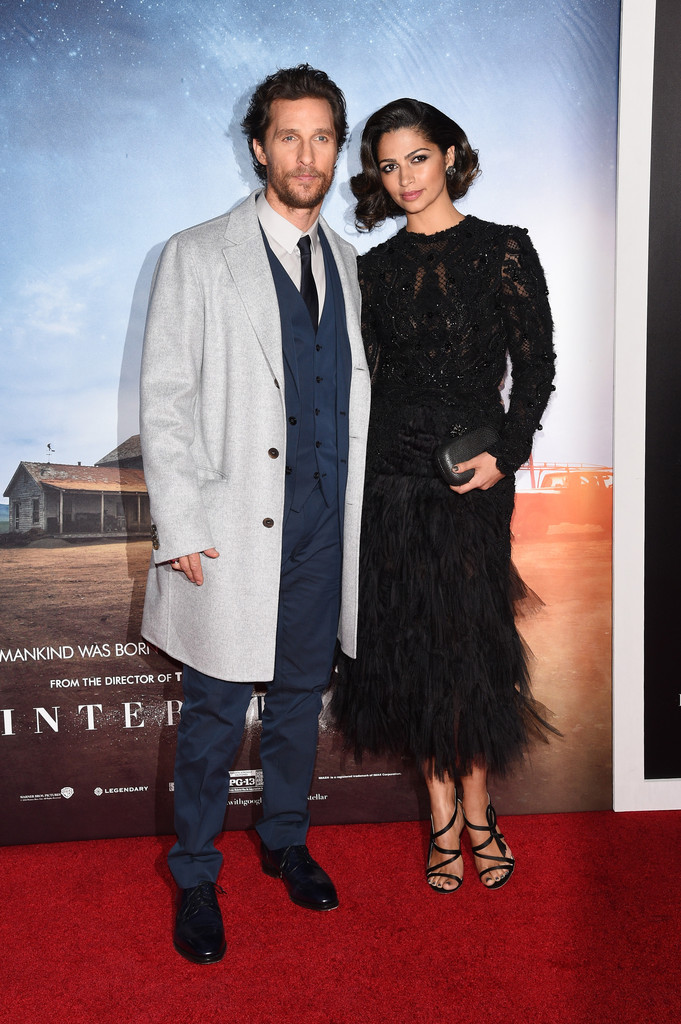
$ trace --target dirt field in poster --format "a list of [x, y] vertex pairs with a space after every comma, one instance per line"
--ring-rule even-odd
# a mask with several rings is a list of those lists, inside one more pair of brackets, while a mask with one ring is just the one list
[[[172, 759], [181, 698], [179, 666], [143, 643], [139, 627], [150, 547], [148, 541], [79, 545], [47, 540], [25, 548], [3, 550], [0, 562], [0, 749], [2, 757], [0, 844], [172, 832]], [[507, 813], [587, 810], [611, 807], [610, 652], [610, 538], [602, 529], [587, 526], [549, 530], [544, 538], [516, 542], [514, 558], [525, 580], [546, 602], [540, 613], [519, 625], [533, 653], [533, 683], [536, 696], [553, 711], [563, 738], [534, 749], [522, 769], [510, 780], [492, 786], [498, 809]], [[367, 760], [359, 767], [342, 751], [339, 737], [322, 722], [317, 766], [311, 797], [313, 822], [407, 820], [427, 815], [424, 788], [411, 764]], [[243, 828], [257, 819], [262, 780], [258, 768], [258, 698], [254, 698], [242, 747], [233, 772], [227, 828]]]

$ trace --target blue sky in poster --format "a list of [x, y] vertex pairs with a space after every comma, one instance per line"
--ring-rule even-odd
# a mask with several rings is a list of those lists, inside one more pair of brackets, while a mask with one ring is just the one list
[[539, 458], [610, 463], [614, 204], [619, 3], [615, 0], [455, 0], [448, 2], [349, 0], [345, 2], [146, 0], [2, 0], [0, 7], [1, 250], [0, 255], [0, 341], [2, 345], [0, 491], [6, 487], [20, 459], [43, 461], [50, 442], [54, 461], [92, 463], [137, 429], [136, 384], [148, 280], [160, 245], [172, 232], [220, 213], [248, 193], [255, 183], [238, 125], [253, 85], [272, 69], [306, 60], [328, 71], [345, 90], [352, 133], [324, 211], [329, 222], [364, 249], [395, 229], [392, 223], [370, 238], [355, 236], [347, 177], [356, 170], [359, 134], [365, 117], [380, 104], [399, 95], [415, 95], [443, 107], [463, 125], [480, 154], [483, 173], [461, 210], [528, 227], [547, 269], [557, 328], [559, 387], [538, 447]]

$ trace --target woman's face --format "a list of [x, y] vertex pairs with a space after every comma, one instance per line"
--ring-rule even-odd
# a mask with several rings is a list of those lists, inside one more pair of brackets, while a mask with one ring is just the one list
[[452, 145], [445, 155], [437, 145], [430, 141], [419, 131], [409, 128], [403, 128], [381, 135], [377, 147], [377, 159], [383, 185], [393, 201], [409, 215], [421, 213], [434, 203], [446, 202], [451, 205], [446, 186], [446, 169], [454, 164], [456, 150]]

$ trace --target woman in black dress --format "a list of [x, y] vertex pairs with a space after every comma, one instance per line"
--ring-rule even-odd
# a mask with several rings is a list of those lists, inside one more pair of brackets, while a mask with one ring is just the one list
[[[467, 827], [480, 878], [487, 888], [500, 888], [511, 876], [515, 862], [499, 829], [487, 791], [487, 772], [504, 774], [523, 753], [531, 733], [544, 736], [549, 729], [531, 695], [525, 653], [514, 622], [514, 607], [528, 594], [511, 563], [510, 523], [514, 500], [514, 473], [530, 456], [532, 440], [553, 389], [552, 323], [542, 266], [525, 231], [460, 214], [454, 205], [479, 173], [477, 157], [460, 126], [429, 104], [405, 98], [386, 105], [368, 119], [361, 141], [362, 172], [351, 180], [358, 226], [368, 231], [388, 217], [406, 214], [406, 227], [359, 259], [364, 334], [372, 380], [372, 414], [369, 436], [360, 579], [358, 659], [342, 657], [331, 706], [337, 722], [358, 757], [365, 751], [413, 756], [423, 767], [431, 802], [432, 828], [426, 876], [431, 887], [442, 894], [457, 890], [464, 878], [459, 836]], [[433, 451], [441, 440], [483, 426], [495, 428], [499, 443], [459, 467], [476, 471], [470, 483], [450, 488], [434, 468]], [[500, 393], [510, 356], [513, 384], [507, 412]]]

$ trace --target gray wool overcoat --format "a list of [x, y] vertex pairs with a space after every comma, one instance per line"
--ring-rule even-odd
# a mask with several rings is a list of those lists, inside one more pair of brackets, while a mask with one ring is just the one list
[[[285, 481], [286, 417], [282, 344], [277, 296], [255, 209], [256, 191], [228, 214], [176, 234], [168, 241], [159, 260], [151, 290], [141, 372], [141, 437], [145, 476], [150, 498], [154, 549], [148, 577], [142, 628], [143, 636], [176, 659], [214, 677], [243, 682], [269, 681], [273, 675], [281, 558]], [[342, 593], [339, 636], [343, 649], [354, 657], [356, 645], [359, 545], [370, 384], [359, 324], [360, 300], [354, 248], [321, 222], [335, 259], [343, 290], [352, 361], [349, 419], [348, 473], [344, 515]], [[213, 547], [221, 553], [217, 560], [201, 556], [205, 582], [199, 588], [169, 566], [169, 559]]]

